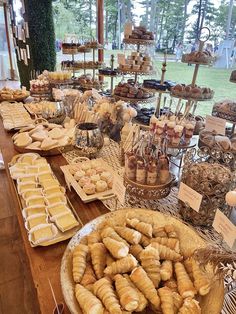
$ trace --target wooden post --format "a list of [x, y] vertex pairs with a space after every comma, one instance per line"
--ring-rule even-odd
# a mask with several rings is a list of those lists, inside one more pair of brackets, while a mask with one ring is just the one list
[[4, 15], [5, 25], [6, 35], [8, 51], [10, 67], [10, 77], [12, 81], [13, 79], [14, 81], [15, 77], [13, 66], [11, 51], [10, 41], [9, 34], [8, 24], [7, 9], [7, 4], [5, 3], [3, 3]]
[[[104, 45], [104, 0], [97, 0], [97, 36], [98, 42], [102, 45]], [[99, 49], [98, 52], [98, 61], [103, 62], [104, 60], [104, 54], [103, 49]]]

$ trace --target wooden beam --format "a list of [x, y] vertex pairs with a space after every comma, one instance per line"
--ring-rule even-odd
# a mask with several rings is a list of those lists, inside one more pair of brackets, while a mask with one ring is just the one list
[[8, 51], [10, 67], [10, 75], [12, 81], [13, 79], [14, 81], [15, 77], [13, 66], [11, 50], [10, 41], [8, 25], [7, 8], [7, 4], [5, 3], [3, 3], [4, 15], [5, 25], [6, 35]]
[[[100, 44], [104, 45], [104, 0], [97, 0], [97, 39]], [[103, 50], [98, 50], [98, 60], [102, 62], [104, 61], [104, 54]]]

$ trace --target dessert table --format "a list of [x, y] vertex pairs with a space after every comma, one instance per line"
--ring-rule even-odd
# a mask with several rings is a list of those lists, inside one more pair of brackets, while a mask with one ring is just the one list
[[[5, 164], [5, 170], [0, 170], [6, 173], [6, 177], [1, 175], [1, 180], [7, 178], [10, 184], [5, 184], [6, 190], [4, 191], [5, 199], [4, 206], [9, 203], [13, 204], [17, 217], [26, 253], [30, 267], [30, 270], [36, 291], [40, 310], [42, 314], [52, 313], [55, 306], [50, 286], [50, 282], [58, 303], [63, 302], [63, 298], [60, 283], [60, 266], [62, 257], [69, 240], [46, 247], [40, 247], [32, 248], [28, 240], [27, 232], [26, 232], [20, 207], [18, 203], [13, 184], [8, 170], [7, 165], [11, 160], [13, 156], [17, 154], [13, 147], [13, 143], [11, 139], [12, 133], [5, 132], [1, 120], [0, 123], [0, 146]], [[108, 209], [99, 201], [97, 201], [87, 204], [82, 203], [73, 189], [71, 192], [67, 190], [67, 195], [83, 224], [99, 216], [108, 212]], [[67, 163], [66, 160], [61, 156], [56, 156], [54, 157], [49, 157], [48, 160], [55, 174], [62, 185], [65, 186], [64, 176], [59, 167]], [[65, 314], [70, 313], [65, 304]], [[35, 308], [35, 313], [39, 312]]]

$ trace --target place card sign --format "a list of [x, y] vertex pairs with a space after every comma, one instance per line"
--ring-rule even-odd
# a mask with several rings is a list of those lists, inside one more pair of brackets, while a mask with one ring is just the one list
[[215, 117], [208, 115], [206, 117], [205, 131], [206, 130], [211, 132], [214, 131], [218, 134], [225, 135], [226, 120], [221, 118]]
[[217, 232], [221, 234], [224, 240], [232, 250], [233, 247], [235, 251], [236, 249], [236, 227], [222, 212], [218, 209], [217, 209], [213, 223], [213, 227]]
[[188, 205], [194, 210], [197, 212], [199, 211], [202, 200], [202, 195], [191, 188], [182, 182], [180, 184], [178, 195], [178, 199], [182, 201]]
[[124, 35], [128, 37], [128, 36], [132, 34], [132, 23], [131, 22], [127, 22], [126, 24], [125, 22], [124, 29]]
[[123, 54], [117, 54], [118, 62], [118, 64], [123, 65], [125, 65], [125, 55]]
[[112, 189], [113, 192], [117, 197], [120, 203], [123, 205], [125, 201], [126, 189], [126, 188], [123, 183], [123, 179], [120, 176], [116, 175], [114, 177]]

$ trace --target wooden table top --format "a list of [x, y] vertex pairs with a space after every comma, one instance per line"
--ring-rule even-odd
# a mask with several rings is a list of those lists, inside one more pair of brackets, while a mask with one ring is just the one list
[[[60, 282], [60, 266], [62, 257], [69, 240], [46, 247], [40, 247], [32, 248], [29, 243], [28, 238], [20, 208], [18, 204], [13, 184], [11, 182], [9, 190], [4, 192], [6, 196], [6, 202], [10, 201], [14, 204], [25, 248], [28, 259], [33, 280], [36, 290], [41, 313], [46, 314], [52, 313], [55, 306], [50, 288], [48, 279], [50, 280], [58, 303], [64, 302]], [[104, 205], [99, 201], [92, 202], [88, 204], [84, 204], [73, 190], [71, 192], [67, 190], [67, 195], [83, 224], [84, 224], [99, 216], [108, 212]], [[14, 155], [19, 154], [14, 149], [11, 137], [14, 133], [7, 133], [3, 127], [2, 121], [0, 121], [0, 146], [5, 164], [8, 179], [11, 181], [7, 166]], [[47, 158], [55, 174], [62, 185], [65, 186], [64, 176], [59, 167], [68, 163], [66, 161], [60, 154], [59, 156], [49, 157]], [[65, 305], [65, 314], [70, 313], [67, 307]]]

